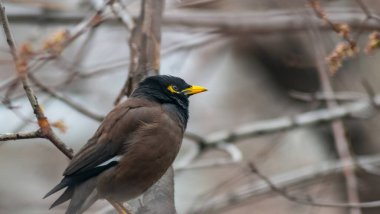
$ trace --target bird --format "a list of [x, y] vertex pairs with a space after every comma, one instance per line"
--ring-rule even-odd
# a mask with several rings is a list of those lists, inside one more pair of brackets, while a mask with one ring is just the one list
[[69, 200], [71, 200], [65, 214], [81, 214], [99, 199], [106, 199], [122, 203], [140, 196], [150, 187], [161, 178], [171, 165], [178, 154], [189, 117], [189, 97], [208, 90], [203, 87], [189, 84], [179, 77], [164, 75], [149, 76], [141, 81], [126, 101], [117, 105], [106, 116], [94, 134], [82, 148], [76, 153], [63, 173], [63, 179], [43, 197], [45, 198], [65, 188], [61, 196], [51, 205], [50, 209]]

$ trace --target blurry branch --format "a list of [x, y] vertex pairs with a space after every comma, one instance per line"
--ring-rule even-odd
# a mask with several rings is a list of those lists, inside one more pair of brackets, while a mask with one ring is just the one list
[[[333, 122], [339, 119], [348, 118], [368, 118], [376, 112], [376, 107], [380, 107], [380, 95], [378, 95], [364, 99], [364, 95], [360, 94], [363, 99], [343, 105], [307, 112], [292, 116], [287, 116], [269, 120], [261, 121], [257, 121], [239, 126], [231, 130], [223, 130], [217, 131], [206, 136], [201, 136], [194, 133], [186, 132], [184, 137], [196, 143], [197, 143], [198, 148], [197, 155], [191, 158], [194, 160], [207, 149], [212, 148], [219, 148], [220, 150], [219, 144], [224, 145], [257, 136], [279, 132], [315, 124]], [[212, 166], [224, 166], [239, 162], [241, 160], [232, 158], [233, 159], [219, 159], [209, 160], [198, 163], [181, 163], [175, 170], [181, 170], [201, 168]], [[341, 94], [353, 98], [352, 95], [358, 96], [359, 94], [349, 92]], [[332, 93], [319, 93], [323, 96], [330, 96]], [[230, 157], [234, 157], [231, 153], [230, 153]]]
[[128, 12], [127, 8], [124, 6], [122, 1], [120, 0], [114, 0], [116, 1], [112, 4], [111, 5], [111, 10], [114, 15], [121, 21], [128, 31], [132, 31], [135, 25], [132, 15]]
[[70, 75], [64, 80], [63, 85], [67, 85], [71, 83], [79, 73], [80, 72], [75, 69], [83, 62], [90, 47], [90, 45], [93, 40], [94, 36], [96, 32], [96, 28], [93, 28], [89, 30], [89, 32], [85, 35], [85, 39], [79, 47], [77, 52], [74, 56], [74, 59], [72, 63], [64, 62], [61, 61], [63, 61], [62, 56], [57, 59], [56, 62], [57, 64], [61, 62], [61, 63], [60, 65], [70, 72]]
[[[78, 38], [82, 35], [100, 25], [104, 20], [103, 14], [105, 10], [110, 3], [112, 3], [112, 0], [107, 0], [99, 10], [95, 11], [92, 15], [88, 17], [84, 17], [75, 27], [69, 30], [61, 30], [56, 32], [52, 35], [44, 40], [44, 44], [43, 47], [37, 50], [32, 50], [27, 43], [21, 46], [24, 50], [26, 57], [30, 60], [35, 60], [38, 68], [33, 68], [35, 70], [45, 64], [48, 60], [55, 59], [60, 56], [63, 51]], [[38, 65], [39, 61], [42, 65]]]
[[[173, 168], [176, 170], [183, 170], [196, 169], [213, 168], [211, 167], [228, 166], [234, 164], [240, 163], [243, 159], [242, 153], [239, 148], [235, 145], [226, 143], [222, 143], [217, 145], [215, 149], [221, 150], [226, 152], [229, 156], [229, 158], [221, 158], [206, 160], [200, 161], [196, 163], [184, 163], [176, 167]], [[201, 154], [201, 149], [198, 154], [193, 159], [193, 160]]]
[[[76, 69], [79, 70], [78, 77], [82, 79], [97, 76], [107, 74], [114, 71], [114, 69], [119, 68], [121, 68], [129, 65], [129, 61], [125, 60], [119, 60], [121, 61], [117, 61], [110, 63], [106, 63], [101, 65], [97, 65], [93, 67], [95, 68], [84, 69], [78, 68]], [[92, 72], [87, 72], [90, 71]]]
[[271, 134], [277, 132], [320, 123], [325, 123], [340, 119], [351, 117], [355, 117], [358, 115], [368, 115], [373, 113], [374, 105], [377, 107], [380, 106], [380, 95], [373, 96], [373, 101], [367, 100], [358, 101], [327, 109], [323, 109], [307, 112], [292, 116], [287, 116], [264, 121], [258, 121], [239, 126], [231, 130], [221, 130], [204, 137], [199, 136], [195, 137], [193, 133], [190, 137], [194, 140], [202, 144], [205, 147], [211, 147], [219, 143], [230, 143], [256, 136], [267, 134]]
[[19, 79], [15, 79], [17, 80], [13, 81], [7, 89], [5, 93], [3, 100], [2, 98], [2, 103], [8, 107], [8, 108], [12, 108], [12, 106], [10, 96], [15, 92], [17, 87], [18, 87], [20, 83]]
[[[314, 206], [330, 207], [347, 208], [375, 208], [380, 207], [380, 199], [379, 201], [375, 201], [359, 203], [344, 203], [326, 202], [313, 200], [312, 198], [304, 198], [298, 197], [291, 195], [285, 190], [276, 186], [271, 180], [260, 172], [253, 163], [249, 163], [249, 166], [253, 174], [254, 173], [255, 174], [267, 184], [272, 191], [277, 193], [281, 195], [283, 197], [290, 201], [298, 203], [305, 205]], [[345, 163], [342, 167], [344, 168]]]
[[164, 4], [163, 0], [142, 0], [142, 7], [140, 15], [136, 22], [129, 40], [130, 54], [130, 60], [128, 76], [125, 84], [114, 102], [115, 105], [119, 103], [123, 96], [129, 96], [140, 81], [144, 79], [147, 76], [159, 74], [160, 63], [161, 31], [161, 23]]
[[[40, 129], [35, 132], [36, 134], [40, 135], [40, 137], [49, 139], [58, 149], [70, 159], [73, 157], [73, 153], [72, 149], [67, 148], [65, 144], [57, 137], [53, 131], [49, 122], [38, 102], [37, 98], [33, 90], [30, 86], [28, 75], [28, 57], [22, 56], [24, 55], [19, 56], [16, 47], [10, 28], [7, 16], [5, 12], [5, 8], [2, 1], [0, 0], [0, 6], [1, 8], [0, 13], [4, 31], [6, 36], [7, 42], [10, 48], [13, 59], [16, 67], [16, 71], [18, 76], [21, 80], [26, 94], [33, 109], [35, 115], [38, 121]], [[118, 213], [123, 213], [121, 208], [117, 209], [117, 206], [113, 206], [120, 212]], [[67, 40], [64, 44], [68, 44], [73, 40]], [[74, 40], [79, 33], [74, 36], [70, 38]], [[113, 205], [114, 205], [112, 201], [108, 201]], [[15, 135], [17, 136], [17, 132]]]
[[[106, 7], [112, 1], [106, 1], [101, 9], [98, 10], [88, 18], [84, 18], [80, 23], [70, 30], [61, 30], [56, 32], [49, 38], [45, 38], [43, 47], [37, 50], [33, 50], [28, 42], [21, 45], [19, 53], [22, 57], [24, 62], [24, 70], [28, 71], [24, 73], [31, 73], [41, 68], [48, 63], [49, 60], [55, 59], [72, 43], [79, 37], [91, 29], [99, 25], [103, 20], [102, 15]], [[10, 89], [13, 83], [17, 83], [19, 78], [17, 77], [12, 79], [5, 84], [2, 85], [0, 90], [6, 88]], [[2, 100], [7, 102], [7, 96]], [[9, 92], [16, 91], [13, 90]]]
[[163, 213], [168, 214], [176, 214], [175, 202], [174, 193], [174, 172], [172, 167], [170, 167], [160, 180], [157, 182], [143, 194], [142, 198], [144, 206], [139, 205], [141, 201], [135, 200], [135, 204], [139, 204], [133, 207], [139, 207], [135, 214], [159, 214]]
[[41, 138], [43, 137], [42, 132], [41, 134], [40, 130], [36, 130], [38, 131], [30, 132], [26, 132], [12, 133], [8, 133], [0, 134], [0, 141], [18, 140], [23, 139]]
[[[222, 33], [224, 32], [232, 34], [250, 33], [263, 34], [285, 32], [292, 32], [307, 31], [310, 27], [310, 23], [305, 21], [301, 16], [310, 16], [311, 9], [300, 9], [295, 13], [293, 8], [288, 10], [274, 10], [253, 12], [235, 13], [230, 13], [210, 11], [188, 10], [181, 10], [167, 11], [162, 18], [162, 23], [164, 27], [179, 26], [184, 26], [192, 28], [216, 28]], [[82, 12], [77, 12], [51, 13], [43, 14], [38, 10], [35, 11], [28, 11], [21, 13], [14, 12], [10, 16], [11, 21], [16, 22], [24, 22], [28, 23], [39, 22], [43, 22], [46, 24], [54, 24], [77, 23], [85, 18]], [[329, 21], [336, 23], [345, 23], [353, 29], [360, 30], [380, 30], [380, 23], [371, 21], [361, 22], [367, 16], [360, 10], [356, 8], [330, 8], [326, 7], [324, 11], [329, 14]], [[321, 30], [331, 30], [333, 29], [314, 16], [311, 23]], [[113, 24], [121, 24], [117, 19], [108, 18], [106, 23]], [[134, 14], [132, 14], [133, 18], [138, 17]]]
[[177, 7], [183, 7], [196, 6], [200, 7], [204, 4], [207, 4], [215, 1], [219, 1], [217, 0], [179, 0], [173, 4]]
[[[327, 14], [321, 6], [319, 0], [308, 0], [309, 4], [313, 11], [316, 16], [340, 37], [343, 39], [343, 42], [338, 43], [328, 56], [326, 57], [329, 67], [330, 72], [333, 76], [341, 66], [343, 61], [350, 57], [352, 57], [359, 52], [356, 41], [352, 38], [351, 33], [351, 27], [346, 23], [337, 23], [330, 20]], [[367, 18], [361, 25], [365, 24], [368, 19]], [[316, 27], [312, 26], [316, 32]], [[325, 59], [325, 54], [322, 58]], [[332, 100], [328, 102], [333, 102]]]
[[[33, 133], [26, 133], [4, 134], [0, 135], [1, 139], [5, 140], [38, 137], [47, 138], [68, 157], [72, 158], [72, 151], [66, 148], [65, 144], [56, 137], [47, 118], [44, 114], [30, 85], [29, 78], [43, 91], [71, 106], [78, 111], [94, 119], [101, 120], [100, 116], [95, 115], [58, 93], [53, 89], [46, 86], [31, 74], [30, 69], [29, 60], [33, 59], [38, 61], [42, 59], [42, 64], [46, 63], [49, 59], [55, 59], [64, 49], [81, 35], [99, 24], [103, 21], [102, 14], [106, 7], [115, 1], [106, 1], [104, 5], [92, 16], [88, 19], [86, 19], [73, 30], [73, 33], [64, 32], [60, 32], [51, 39], [46, 41], [45, 47], [38, 52], [34, 52], [26, 46], [22, 46], [20, 54], [16, 49], [2, 2], [0, 0], [1, 12], [1, 16], [4, 30], [16, 67], [17, 75], [21, 80], [26, 94], [37, 118], [40, 129]], [[132, 65], [137, 67], [131, 71], [133, 80], [133, 88], [145, 76], [153, 69], [157, 74], [159, 70], [160, 44], [160, 31], [161, 25], [159, 20], [162, 15], [164, 1], [147, 0], [142, 2], [143, 7], [139, 22], [134, 29], [130, 43], [133, 54], [133, 48], [137, 48], [135, 52], [136, 59], [132, 57]], [[150, 193], [143, 196], [154, 202], [143, 207], [149, 211], [143, 213], [154, 212], [158, 210], [162, 213], [175, 213], [174, 200], [174, 185], [166, 185], [169, 183], [160, 181], [152, 187]], [[151, 204], [162, 205], [158, 200], [154, 204], [155, 198], [150, 195], [157, 191], [169, 193], [159, 199], [164, 200], [172, 206], [167, 206], [155, 207]], [[111, 205], [120, 213], [129, 213], [120, 203], [108, 200]], [[162, 179], [172, 180], [173, 176], [168, 173]]]
[[[373, 50], [379, 48], [379, 41], [380, 35], [378, 31], [376, 30], [369, 35], [367, 45], [365, 51], [368, 54], [372, 54]], [[372, 19], [380, 23], [380, 18], [379, 16], [372, 13], [370, 11], [366, 4], [361, 0], [356, 0], [357, 3], [362, 10], [366, 15], [365, 20], [364, 18], [363, 23], [366, 23], [367, 21]], [[357, 34], [357, 38], [359, 38], [361, 34], [363, 31], [364, 30], [360, 29]]]
[[[169, 168], [162, 178], [152, 187], [145, 192], [145, 194], [141, 197], [142, 201], [137, 199], [128, 202], [129, 207], [133, 214], [175, 214], [175, 206], [174, 197], [168, 197], [169, 195], [173, 195], [173, 188], [157, 188], [160, 187], [170, 187], [174, 186], [174, 178], [173, 180], [174, 175], [173, 168]], [[112, 207], [107, 206], [93, 213], [97, 214], [112, 213]], [[143, 200], [143, 204], [141, 203]]]
[[368, 95], [362, 93], [356, 92], [342, 92], [328, 93], [324, 92], [308, 93], [296, 91], [290, 91], [289, 93], [290, 97], [291, 97], [298, 100], [307, 102], [320, 101], [334, 100], [341, 101], [355, 101], [359, 100], [368, 99]]
[[[304, 167], [281, 174], [269, 177], [266, 176], [266, 181], [258, 181], [252, 184], [241, 185], [230, 192], [216, 196], [212, 198], [208, 198], [204, 205], [199, 206], [195, 206], [191, 212], [192, 214], [199, 213], [216, 213], [218, 211], [245, 201], [249, 199], [267, 194], [273, 191], [273, 186], [277, 189], [284, 191], [289, 188], [308, 183], [325, 176], [335, 175], [343, 170], [345, 163], [339, 160], [337, 161], [329, 161], [322, 163]], [[317, 206], [340, 207], [361, 207], [365, 208], [380, 207], [380, 201], [366, 202], [356, 204], [344, 203], [334, 203], [325, 201], [320, 205]], [[371, 167], [375, 168], [375, 166], [380, 164], [380, 155], [370, 156], [358, 157], [358, 163], [365, 168]], [[309, 203], [318, 202], [310, 199], [311, 198], [301, 198], [301, 200]], [[267, 181], [270, 180], [271, 186]], [[258, 172], [262, 175], [264, 174]]]
[[19, 4], [25, 6], [32, 7], [36, 7], [40, 9], [49, 10], [67, 10], [70, 8], [67, 4], [56, 2], [49, 2], [42, 0], [9, 0], [6, 2], [10, 2], [15, 4]]
[[48, 120], [39, 104], [36, 96], [35, 95], [33, 90], [30, 85], [27, 73], [28, 62], [24, 58], [19, 56], [16, 47], [11, 31], [6, 13], [5, 12], [5, 8], [2, 1], [0, 0], [0, 14], [2, 22], [3, 28], [6, 38], [8, 44], [15, 64], [17, 74], [21, 81], [25, 92], [27, 96], [31, 106], [38, 121], [39, 128], [41, 128], [36, 132], [40, 132], [42, 137], [48, 139], [64, 154], [71, 159], [72, 155], [72, 150], [66, 147], [66, 146], [54, 133]]
[[328, 17], [326, 12], [321, 8], [319, 0], [309, 0], [309, 4], [311, 7], [316, 16], [320, 19], [325, 23], [327, 24], [329, 28], [330, 28], [343, 38], [351, 47], [352, 49], [355, 48], [356, 44], [356, 42], [352, 39], [350, 33], [349, 35], [349, 30], [347, 25], [341, 24], [337, 24], [332, 22]]
[[34, 84], [43, 91], [49, 94], [62, 102], [67, 105], [86, 116], [100, 122], [104, 119], [104, 116], [100, 115], [97, 114], [90, 111], [86, 108], [76, 103], [68, 97], [62, 95], [53, 89], [45, 85], [31, 74], [29, 74], [29, 77]]
[[378, 21], [380, 21], [380, 17], [376, 15], [371, 13], [369, 9], [363, 1], [364, 0], [356, 0], [357, 4], [359, 5], [362, 10], [366, 15], [367, 16], [366, 19], [374, 19]]
[[[186, 50], [200, 46], [217, 40], [222, 39], [220, 35], [216, 34], [210, 34], [208, 32], [197, 35], [194, 35], [191, 40], [187, 40], [175, 43], [165, 48], [161, 52], [162, 56], [168, 55], [180, 50], [184, 49]], [[78, 75], [79, 78], [85, 78], [92, 77], [100, 75], [108, 74], [113, 71], [112, 69], [124, 67], [129, 65], [129, 60], [121, 59], [115, 61], [111, 63], [105, 63], [101, 65], [97, 65], [92, 68], [86, 69], [80, 68], [76, 68], [81, 71]]]
[[[358, 180], [355, 173], [355, 159], [351, 153], [349, 141], [348, 141], [345, 128], [342, 119], [338, 119], [331, 122], [331, 127], [334, 139], [335, 147], [339, 157], [346, 165], [344, 165], [343, 173], [345, 181], [346, 194], [350, 203], [360, 203], [359, 192], [359, 187]], [[315, 51], [316, 63], [318, 70], [319, 79], [321, 86], [322, 91], [330, 94], [334, 94], [334, 89], [333, 89], [329, 75], [329, 71], [326, 65], [325, 60], [326, 53], [323, 47], [322, 42], [322, 38], [320, 32], [315, 30], [312, 33], [311, 38], [314, 42], [313, 43]], [[336, 100], [327, 100], [326, 105], [328, 109], [332, 109], [340, 106]], [[353, 208], [349, 210], [351, 214], [362, 214], [361, 210], [358, 208]], [[353, 48], [355, 47], [355, 43], [351, 43], [349, 47]], [[370, 104], [371, 106], [377, 105], [373, 100]], [[346, 41], [351, 38], [345, 37]], [[371, 95], [370, 100], [373, 99]], [[330, 68], [331, 71], [331, 65]]]
[[[61, 57], [57, 57], [56, 60], [56, 64], [64, 69], [69, 70], [70, 74], [60, 84], [48, 87], [56, 92], [57, 96], [62, 96], [62, 101], [75, 110], [84, 115], [100, 122], [104, 116], [104, 115], [95, 114], [90, 110], [74, 102], [66, 101], [70, 98], [65, 99], [65, 96], [58, 92], [68, 85], [68, 83], [81, 80], [85, 78], [90, 78], [115, 72], [115, 68], [120, 68], [129, 65], [129, 61], [123, 58], [110, 61], [95, 65], [88, 68], [83, 68], [78, 65], [77, 60], [73, 62], [69, 62]], [[174, 43], [161, 51], [161, 55], [165, 56], [166, 55], [182, 49], [189, 49], [215, 41], [223, 38], [218, 34], [209, 34], [206, 32], [195, 34], [193, 39]], [[24, 94], [18, 94], [11, 97], [6, 96], [2, 99], [2, 103], [11, 110], [14, 110], [12, 102], [25, 96]], [[10, 78], [4, 81], [0, 86], [0, 90], [12, 91], [11, 89], [19, 80], [17, 77], [15, 78]], [[34, 92], [45, 92], [39, 88], [38, 88]], [[28, 74], [33, 76], [37, 71], [35, 72], [29, 72]], [[76, 55], [80, 58], [82, 50]], [[90, 31], [91, 36], [94, 31]], [[85, 43], [89, 40], [85, 39]], [[86, 45], [83, 43], [82, 47]]]
[[[231, 130], [223, 130], [212, 133], [205, 137], [189, 132], [185, 132], [185, 138], [197, 143], [198, 149], [196, 153], [189, 161], [181, 163], [174, 169], [179, 170], [185, 170], [205, 168], [212, 166], [215, 167], [222, 167], [241, 162], [241, 157], [233, 154], [241, 154], [238, 148], [235, 149], [239, 152], [229, 152], [233, 150], [225, 150], [229, 154], [231, 158], [204, 160], [199, 162], [191, 163], [195, 160], [204, 152], [210, 148], [224, 149], [217, 145], [226, 145], [245, 139], [262, 135], [274, 133], [320, 123], [326, 123], [336, 121], [337, 119], [350, 118], [368, 118], [375, 113], [375, 107], [380, 107], [380, 95], [374, 96], [369, 101], [368, 97], [358, 93], [348, 92], [343, 94], [337, 93], [338, 97], [354, 99], [355, 98], [361, 98], [361, 100], [343, 105], [325, 109], [321, 109], [292, 116], [283, 117], [264, 121], [258, 121], [243, 125], [241, 125]], [[323, 98], [332, 98], [336, 96], [329, 93], [317, 93]]]

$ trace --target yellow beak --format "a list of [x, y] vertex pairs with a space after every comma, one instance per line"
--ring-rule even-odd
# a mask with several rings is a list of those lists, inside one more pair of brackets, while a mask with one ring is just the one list
[[181, 91], [183, 93], [189, 96], [199, 93], [206, 91], [207, 91], [207, 89], [203, 87], [199, 86], [196, 86], [194, 85]]

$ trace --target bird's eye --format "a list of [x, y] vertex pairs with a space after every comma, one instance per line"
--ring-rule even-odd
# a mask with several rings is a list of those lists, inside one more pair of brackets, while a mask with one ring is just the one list
[[170, 85], [170, 87], [169, 85], [167, 89], [171, 92], [174, 93], [179, 93], [179, 91], [177, 90], [179, 90], [177, 86], [173, 85]]

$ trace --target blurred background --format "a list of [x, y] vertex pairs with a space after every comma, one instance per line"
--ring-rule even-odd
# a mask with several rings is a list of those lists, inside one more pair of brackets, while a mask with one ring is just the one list
[[[189, 131], [175, 164], [175, 203], [178, 213], [212, 213], [235, 214], [258, 213], [291, 213], [330, 214], [357, 213], [374, 214], [380, 212], [380, 208], [355, 209], [320, 206], [311, 202], [357, 203], [380, 200], [380, 157], [379, 130], [380, 122], [377, 112], [376, 94], [380, 91], [379, 55], [376, 50], [380, 43], [377, 31], [380, 27], [380, 2], [375, 0], [325, 0], [321, 1], [287, 0], [166, 0], [163, 17], [161, 44], [161, 73], [182, 77], [189, 83], [207, 87], [210, 91], [191, 98]], [[109, 8], [102, 10], [103, 23], [86, 27], [83, 23], [97, 11], [104, 8], [104, 0], [9, 0], [4, 2], [14, 36], [20, 52], [31, 55], [30, 72], [38, 81], [31, 83], [45, 112], [59, 137], [76, 152], [91, 137], [99, 124], [99, 119], [112, 109], [114, 101], [128, 76], [130, 30], [126, 22], [139, 14], [141, 0], [117, 1], [116, 13]], [[69, 160], [46, 139], [0, 141], [0, 213], [24, 214], [64, 213], [66, 204], [51, 210], [47, 209], [57, 196], [41, 199], [61, 178], [61, 174]], [[2, 101], [0, 108], [0, 134], [36, 130], [38, 126], [21, 84], [18, 80], [5, 36], [0, 34], [0, 97]], [[351, 105], [355, 103], [369, 103], [367, 107], [339, 119], [324, 118], [316, 111]], [[315, 116], [319, 122], [311, 125], [289, 123], [288, 129], [276, 128], [282, 125], [280, 118], [292, 118], [306, 112]], [[295, 202], [273, 190], [263, 178], [249, 168], [248, 163], [254, 163], [258, 170], [285, 193], [310, 202], [310, 205]], [[98, 201], [88, 213], [106, 213], [112, 209], [106, 202]], [[221, 135], [221, 139], [212, 145], [202, 145], [195, 139], [219, 139]], [[85, 114], [66, 102], [68, 98], [70, 102], [87, 109]]]

